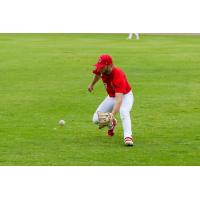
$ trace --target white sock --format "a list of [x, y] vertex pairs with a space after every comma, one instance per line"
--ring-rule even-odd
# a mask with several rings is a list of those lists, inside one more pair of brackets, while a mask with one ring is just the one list
[[138, 40], [140, 39], [139, 34], [140, 33], [135, 33], [137, 41]]
[[129, 33], [128, 39], [132, 39], [133, 33]]

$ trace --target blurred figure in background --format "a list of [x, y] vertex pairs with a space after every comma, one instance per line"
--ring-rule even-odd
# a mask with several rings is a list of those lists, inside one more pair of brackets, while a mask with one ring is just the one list
[[[140, 38], [139, 33], [135, 33], [136, 39], [139, 40]], [[129, 33], [128, 39], [132, 39], [133, 35], [133, 33]]]

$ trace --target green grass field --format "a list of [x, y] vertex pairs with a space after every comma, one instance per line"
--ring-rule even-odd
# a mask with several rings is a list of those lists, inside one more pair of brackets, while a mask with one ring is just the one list
[[[87, 165], [91, 166], [102, 165], [149, 165], [200, 165], [200, 36], [166, 35], [142, 35], [140, 40], [126, 40], [129, 34], [0, 34], [0, 165], [37, 165], [52, 165], [56, 166], [65, 165]], [[123, 69], [132, 85], [135, 98], [135, 102], [131, 113], [133, 130], [136, 138], [136, 145], [132, 147], [125, 147], [123, 143], [121, 122], [116, 129], [116, 134], [112, 139], [106, 136], [105, 130], [100, 130], [91, 122], [93, 113], [106, 94], [102, 82], [98, 83], [92, 95], [87, 92], [87, 87], [93, 77], [91, 72], [98, 56], [103, 53], [112, 54], [115, 64]], [[62, 128], [58, 126], [59, 119], [65, 119], [67, 125]]]

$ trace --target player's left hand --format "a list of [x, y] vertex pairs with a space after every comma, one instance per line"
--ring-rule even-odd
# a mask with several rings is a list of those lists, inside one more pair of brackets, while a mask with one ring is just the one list
[[107, 127], [111, 125], [111, 122], [112, 124], [114, 119], [116, 123], [117, 121], [114, 117], [112, 113], [104, 112], [97, 111], [99, 112], [97, 112], [98, 116], [99, 124], [99, 129], [100, 129], [107, 126]]

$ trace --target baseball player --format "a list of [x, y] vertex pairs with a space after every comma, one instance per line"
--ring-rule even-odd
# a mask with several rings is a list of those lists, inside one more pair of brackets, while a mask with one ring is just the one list
[[94, 63], [95, 69], [93, 70], [94, 76], [95, 74], [94, 78], [88, 87], [88, 91], [91, 93], [95, 85], [101, 78], [103, 82], [108, 95], [104, 100], [98, 107], [96, 111], [93, 116], [93, 121], [96, 125], [100, 123], [98, 113], [102, 112], [104, 113], [108, 113], [112, 120], [108, 127], [108, 136], [114, 136], [114, 130], [117, 123], [116, 122], [115, 115], [119, 112], [123, 127], [124, 141], [126, 146], [133, 146], [134, 142], [133, 140], [132, 133], [130, 113], [134, 101], [134, 97], [131, 88], [123, 71], [119, 67], [114, 66], [113, 61], [111, 55], [104, 54], [99, 57], [98, 61], [95, 65]]
[[[139, 40], [140, 38], [139, 33], [135, 33], [136, 39]], [[128, 39], [132, 39], [133, 35], [133, 33], [129, 33]]]

